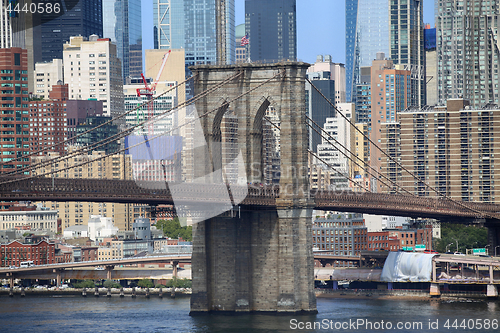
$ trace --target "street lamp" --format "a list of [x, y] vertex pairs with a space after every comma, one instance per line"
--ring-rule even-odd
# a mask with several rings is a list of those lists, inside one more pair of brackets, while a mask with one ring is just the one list
[[456, 252], [459, 252], [458, 247], [458, 240], [457, 239], [453, 239], [456, 241]]
[[450, 252], [448, 251], [449, 247], [450, 246], [454, 243], [452, 243], [448, 244], [445, 248], [445, 252]]

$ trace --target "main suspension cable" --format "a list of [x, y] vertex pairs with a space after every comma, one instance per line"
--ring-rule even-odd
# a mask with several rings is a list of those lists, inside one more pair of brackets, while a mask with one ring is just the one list
[[[144, 141], [123, 149], [117, 151], [112, 153], [103, 155], [91, 160], [87, 161], [55, 171], [52, 171], [37, 175], [34, 175], [27, 177], [12, 179], [0, 182], [0, 185], [5, 184], [18, 182], [58, 173], [74, 168], [83, 166], [89, 164], [93, 162], [98, 161], [136, 147], [159, 137], [172, 132], [178, 129], [194, 122], [209, 115], [210, 114], [219, 110], [220, 106], [218, 107], [206, 112], [198, 117], [179, 125], [176, 127], [169, 130], [164, 133], [151, 137]], [[269, 82], [278, 76], [284, 75], [284, 71], [279, 71], [275, 75], [229, 101], [225, 101], [224, 104], [229, 104], [237, 100]]]
[[416, 175], [406, 168], [399, 162], [383, 150], [377, 145], [364, 133], [352, 123], [350, 119], [337, 109], [335, 105], [311, 82], [307, 77], [306, 80], [337, 112], [356, 130], [366, 139], [381, 152], [392, 161], [399, 167], [413, 177], [414, 179], [423, 184], [434, 192], [439, 196], [444, 198], [466, 209], [474, 212], [482, 216], [489, 216], [488, 214], [479, 211], [468, 206], [463, 203], [452, 198], [442, 193], [416, 176]]
[[[238, 72], [232, 76], [207, 90], [206, 90], [194, 97], [151, 118], [143, 121], [113, 136], [112, 140], [109, 137], [87, 146], [79, 148], [67, 154], [42, 161], [36, 164], [32, 164], [27, 167], [17, 169], [16, 172], [5, 174], [3, 176], [21, 174], [25, 171], [44, 166], [60, 161], [68, 159], [76, 155], [82, 154], [90, 150], [94, 150], [98, 147], [101, 147], [110, 142], [113, 141], [118, 140], [130, 134], [135, 129], [142, 126], [146, 123], [166, 116], [174, 110], [191, 104], [200, 99], [234, 79], [242, 74], [242, 72]], [[103, 124], [84, 133], [87, 133], [100, 127], [105, 124]], [[128, 112], [128, 113], [132, 112], [142, 106], [140, 106]], [[109, 121], [105, 123], [111, 122]]]

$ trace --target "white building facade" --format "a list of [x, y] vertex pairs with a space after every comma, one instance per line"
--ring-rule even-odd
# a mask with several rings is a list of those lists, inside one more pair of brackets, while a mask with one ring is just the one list
[[0, 229], [4, 230], [17, 228], [18, 229], [34, 230], [39, 229], [47, 229], [53, 232], [57, 232], [57, 221], [58, 211], [43, 207], [39, 204], [35, 209], [29, 210], [4, 211], [0, 211]]
[[124, 113], [123, 90], [123, 84], [121, 72], [121, 63], [117, 56], [116, 44], [111, 43], [109, 38], [99, 38], [95, 35], [91, 35], [88, 40], [81, 36], [75, 37], [71, 37], [70, 42], [64, 45], [63, 54], [64, 75], [65, 83], [69, 85], [69, 99], [95, 99], [103, 102], [103, 115], [114, 117]]
[[88, 221], [88, 236], [91, 240], [95, 241], [95, 240], [100, 238], [111, 237], [117, 234], [119, 229], [113, 225], [113, 220], [109, 217], [104, 217], [100, 215], [91, 215]]
[[[317, 146], [317, 151], [320, 158], [319, 164], [323, 164], [324, 168], [334, 167], [337, 171], [348, 174], [351, 174], [350, 169], [351, 162], [347, 156], [351, 156], [351, 142], [355, 139], [351, 135], [351, 126], [347, 120], [337, 113], [336, 117], [329, 117], [324, 124], [323, 129], [324, 130], [323, 134], [328, 140], [322, 137], [322, 143]], [[337, 105], [337, 109], [349, 120], [353, 119], [354, 107], [355, 107], [353, 103], [341, 103]], [[321, 160], [323, 160], [329, 165], [325, 165]]]
[[335, 104], [346, 103], [346, 72], [344, 64], [340, 63], [333, 63], [331, 55], [326, 55], [323, 57], [322, 55], [318, 55], [316, 62], [308, 68], [307, 72], [330, 72], [330, 79], [335, 81]]
[[144, 103], [148, 101], [147, 96], [142, 95], [138, 97], [137, 90], [144, 90], [145, 87], [142, 81], [124, 85], [123, 89], [124, 95], [124, 106], [126, 112], [137, 108], [137, 110], [129, 114], [125, 117], [127, 126], [134, 126], [147, 120], [150, 118], [150, 111], [155, 119], [154, 124], [147, 123], [143, 126], [139, 127], [134, 131], [134, 135], [148, 135], [152, 136], [163, 135], [172, 135], [171, 131], [178, 122], [178, 110], [173, 110], [165, 114], [164, 113], [177, 106], [178, 101], [177, 94], [177, 88], [173, 89], [169, 92], [160, 96], [159, 95], [177, 85], [177, 81], [158, 82], [152, 97], [155, 99], [150, 107]]
[[63, 68], [63, 59], [53, 59], [53, 62], [41, 63], [35, 63], [34, 79], [35, 95], [36, 95], [44, 100], [48, 100], [50, 91], [52, 86], [58, 84], [58, 80], [64, 83]]

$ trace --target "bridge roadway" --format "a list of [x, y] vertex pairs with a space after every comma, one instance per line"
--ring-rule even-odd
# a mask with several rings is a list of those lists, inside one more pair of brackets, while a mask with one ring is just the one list
[[[218, 204], [228, 204], [228, 187], [224, 184], [168, 184], [170, 188], [175, 188], [175, 198], [165, 183], [127, 180], [41, 178], [21, 179], [14, 182], [2, 183], [10, 178], [2, 177], [0, 181], [2, 185], [0, 189], [0, 201], [81, 201], [131, 203], [141, 203], [153, 205], [164, 204], [174, 204], [174, 197], [176, 206], [196, 204], [199, 209], [208, 208]], [[461, 219], [488, 218], [493, 221], [500, 222], [500, 204], [463, 202], [459, 204], [447, 199], [408, 196], [409, 195], [317, 190], [310, 190], [308, 195], [314, 199], [314, 209], [368, 213], [381, 215], [385, 214], [413, 217], [430, 218], [459, 221]], [[244, 198], [238, 205], [244, 210], [276, 209], [276, 200], [280, 195], [280, 189], [278, 185], [271, 186], [251, 184], [247, 186], [230, 186], [230, 195], [234, 198]]]
[[[31, 279], [54, 279], [57, 273], [63, 273], [63, 279], [104, 279], [108, 277], [109, 268], [116, 266], [150, 263], [150, 264], [167, 262], [172, 263], [191, 263], [191, 254], [180, 254], [178, 255], [171, 255], [151, 256], [110, 260], [102, 260], [79, 262], [64, 263], [43, 265], [38, 265], [26, 268], [19, 268], [13, 269], [0, 267], [0, 278]], [[314, 259], [324, 262], [332, 262], [338, 260], [359, 262], [370, 259], [377, 255], [383, 255], [383, 260], [387, 256], [387, 252], [382, 253], [367, 251], [360, 256], [340, 256], [329, 253], [314, 253]], [[131, 279], [149, 276], [165, 276], [165, 270], [159, 271], [155, 269], [142, 270], [139, 272], [132, 271], [129, 267], [120, 268], [114, 267], [112, 279]], [[95, 267], [107, 267], [108, 269], [90, 271], [87, 269]], [[173, 269], [168, 269], [168, 274], [173, 275]], [[186, 276], [179, 274], [180, 278]]]
[[[56, 264], [40, 265], [24, 268], [17, 268], [13, 269], [5, 268], [0, 269], [0, 278], [9, 279], [13, 285], [13, 279], [57, 278], [59, 285], [62, 275], [71, 270], [101, 266], [105, 266], [105, 271], [96, 274], [103, 275], [108, 279], [114, 278], [119, 279], [119, 276], [112, 276], [113, 266], [123, 265], [127, 265], [143, 263], [163, 263], [168, 262], [173, 264], [173, 274], [177, 277], [177, 263], [182, 262], [187, 263], [191, 263], [191, 254], [180, 254], [176, 255], [147, 256], [141, 257], [133, 257], [121, 259], [88, 261], [81, 262], [61, 263]], [[68, 276], [63, 275], [63, 278], [80, 278], [86, 274], [80, 271], [79, 273], [68, 273]]]
[[[124, 265], [139, 264], [152, 263], [162, 263], [175, 261], [179, 263], [191, 263], [192, 254], [172, 254], [170, 255], [161, 255], [125, 258], [121, 259], [105, 260], [99, 260], [78, 262], [62, 263], [42, 265], [36, 265], [31, 267], [10, 269], [11, 268], [0, 267], [0, 279], [12, 275], [8, 273], [33, 273], [47, 271], [82, 268]], [[321, 259], [324, 257], [329, 259], [336, 258], [339, 260], [359, 260], [359, 257], [352, 257], [332, 256], [331, 254], [323, 253], [316, 253], [314, 256], [315, 259]]]

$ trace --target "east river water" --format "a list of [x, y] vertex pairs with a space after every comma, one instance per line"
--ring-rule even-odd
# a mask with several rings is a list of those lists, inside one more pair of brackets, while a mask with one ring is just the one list
[[442, 300], [390, 300], [317, 298], [318, 315], [313, 315], [220, 315], [189, 316], [189, 297], [179, 297], [175, 299], [152, 297], [148, 299], [143, 296], [122, 298], [116, 297], [46, 296], [9, 297], [1, 295], [0, 300], [0, 332], [174, 332], [234, 332], [239, 333], [252, 332], [500, 332], [500, 301]]

